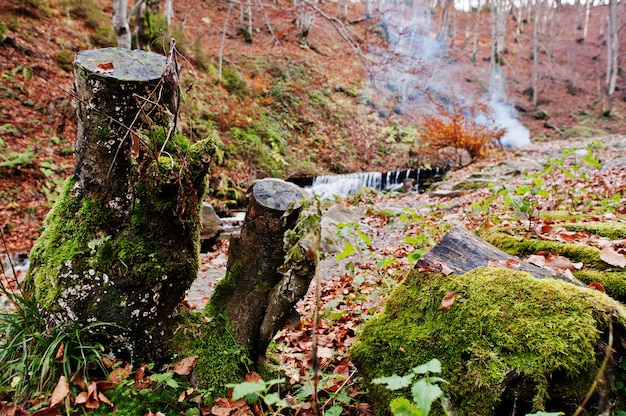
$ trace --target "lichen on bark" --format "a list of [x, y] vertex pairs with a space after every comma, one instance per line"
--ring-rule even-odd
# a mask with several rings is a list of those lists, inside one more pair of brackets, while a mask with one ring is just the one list
[[[143, 52], [106, 49], [100, 51], [90, 51], [76, 61], [79, 125], [77, 143], [77, 162], [74, 176], [67, 181], [63, 193], [45, 220], [43, 233], [33, 249], [24, 294], [34, 297], [49, 325], [65, 321], [111, 323], [94, 336], [120, 354], [128, 353], [134, 360], [143, 362], [158, 361], [165, 358], [168, 331], [186, 291], [197, 276], [199, 258], [200, 206], [207, 187], [207, 175], [214, 147], [211, 139], [193, 143], [175, 130], [178, 95], [177, 74], [169, 58]], [[108, 68], [108, 60], [117, 73], [101, 73], [93, 68]], [[152, 98], [159, 96], [163, 103], [152, 104]], [[132, 68], [138, 63], [143, 65], [139, 72]]]

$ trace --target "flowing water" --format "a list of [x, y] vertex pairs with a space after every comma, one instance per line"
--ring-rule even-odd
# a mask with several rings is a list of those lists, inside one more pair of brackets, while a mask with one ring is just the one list
[[345, 197], [355, 193], [364, 187], [372, 188], [379, 191], [396, 189], [402, 186], [405, 179], [411, 178], [415, 180], [413, 190], [418, 190], [419, 186], [426, 180], [444, 173], [444, 169], [434, 168], [432, 169], [413, 169], [383, 172], [366, 172], [336, 175], [328, 175], [318, 176], [313, 179], [309, 190], [322, 199], [331, 199], [335, 197]]

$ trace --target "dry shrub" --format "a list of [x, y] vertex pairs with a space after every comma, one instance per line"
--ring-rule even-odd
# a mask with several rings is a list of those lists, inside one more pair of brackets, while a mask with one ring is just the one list
[[437, 151], [447, 148], [462, 149], [466, 150], [472, 158], [483, 156], [489, 150], [500, 146], [500, 139], [507, 131], [494, 125], [492, 121], [490, 126], [476, 121], [476, 117], [480, 114], [489, 114], [487, 105], [479, 103], [468, 106], [463, 106], [458, 103], [448, 106], [434, 101], [437, 112], [433, 115], [427, 115], [422, 117], [423, 138], [432, 150]]

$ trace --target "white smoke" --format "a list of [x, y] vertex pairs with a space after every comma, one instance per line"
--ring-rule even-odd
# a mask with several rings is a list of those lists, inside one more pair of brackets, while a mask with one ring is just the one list
[[[407, 112], [422, 114], [433, 110], [430, 100], [442, 97], [452, 97], [464, 106], [472, 108], [472, 101], [469, 97], [476, 96], [477, 91], [470, 91], [475, 84], [459, 81], [467, 78], [467, 66], [461, 65], [449, 56], [445, 43], [438, 39], [431, 28], [431, 16], [429, 11], [413, 2], [413, 7], [398, 8], [396, 3], [383, 13], [381, 27], [388, 39], [388, 50], [372, 47], [368, 52], [374, 64], [369, 69], [374, 78], [374, 84], [378, 87], [381, 99], [391, 91], [399, 96], [400, 100], [396, 112], [402, 113]], [[497, 68], [492, 73], [489, 82], [489, 94], [483, 101], [491, 107], [492, 113], [487, 117], [478, 117], [476, 121], [487, 125], [492, 124], [507, 130], [500, 142], [506, 147], [518, 147], [530, 144], [530, 131], [520, 123], [514, 106], [506, 100], [506, 83]]]
[[520, 121], [514, 106], [506, 101], [505, 82], [500, 72], [496, 69], [492, 73], [490, 85], [490, 94], [489, 105], [493, 112], [492, 117], [496, 126], [505, 129], [507, 133], [499, 140], [504, 147], [518, 147], [525, 146], [530, 144], [530, 132]]

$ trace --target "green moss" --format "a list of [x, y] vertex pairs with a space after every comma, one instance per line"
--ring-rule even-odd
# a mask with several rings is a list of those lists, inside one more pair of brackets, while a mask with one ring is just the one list
[[596, 271], [588, 270], [573, 271], [574, 276], [583, 282], [588, 284], [594, 282], [600, 283], [604, 288], [608, 295], [621, 302], [626, 304], [626, 272], [620, 272]]
[[520, 256], [534, 254], [538, 252], [556, 253], [566, 257], [573, 262], [582, 262], [586, 265], [596, 269], [603, 270], [611, 266], [600, 259], [600, 250], [594, 247], [580, 244], [567, 243], [529, 238], [525, 238], [521, 239], [497, 230], [492, 230], [486, 234], [483, 239], [488, 242], [511, 255]]
[[585, 218], [587, 218], [588, 214], [580, 214], [572, 213], [568, 211], [546, 211], [540, 213], [540, 218], [543, 220], [549, 220], [561, 222], [566, 222], [579, 221]]
[[575, 223], [561, 224], [559, 225], [570, 231], [586, 231], [593, 235], [598, 235], [612, 240], [616, 240], [626, 238], [626, 224], [619, 222], [581, 222], [579, 223]]
[[[395, 374], [405, 374], [415, 366], [437, 357], [443, 364], [442, 377], [450, 383], [443, 386], [446, 394], [458, 410], [457, 415], [491, 415], [505, 390], [507, 375], [516, 374], [532, 386], [531, 396], [519, 398], [531, 401], [536, 409], [542, 409], [548, 401], [550, 383], [570, 385], [574, 379], [582, 388], [569, 392], [577, 403], [585, 395], [598, 369], [595, 347], [611, 319], [623, 326], [626, 322], [626, 313], [621, 304], [599, 292], [551, 279], [535, 279], [526, 273], [504, 269], [478, 268], [463, 275], [422, 274], [414, 271], [390, 296], [384, 312], [369, 320], [351, 350], [351, 358], [368, 384], [373, 378]], [[377, 385], [370, 385], [370, 393], [377, 412], [388, 413], [389, 392]], [[448, 292], [456, 292], [454, 304], [449, 311], [439, 310], [440, 301]]]
[[210, 405], [213, 399], [220, 397], [228, 397], [228, 390], [225, 384], [242, 382], [245, 371], [245, 365], [250, 362], [249, 357], [245, 351], [239, 348], [233, 335], [232, 329], [224, 317], [214, 310], [205, 309], [199, 312], [192, 312], [182, 311], [177, 319], [178, 329], [169, 344], [172, 352], [181, 356], [199, 356], [194, 373], [198, 378], [197, 388], [206, 392], [206, 398]]
[[73, 61], [76, 54], [75, 51], [66, 49], [61, 49], [56, 51], [56, 60], [58, 64], [64, 71], [69, 72], [73, 71]]

